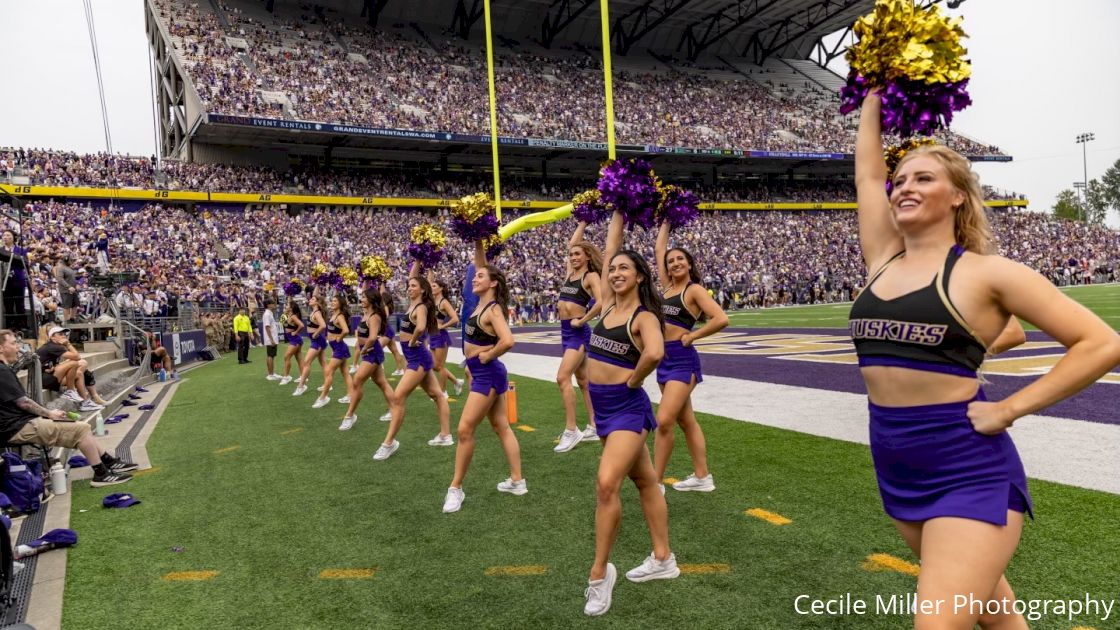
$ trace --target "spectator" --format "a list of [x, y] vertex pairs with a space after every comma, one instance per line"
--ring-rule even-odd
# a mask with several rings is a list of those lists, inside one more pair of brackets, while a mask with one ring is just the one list
[[252, 330], [252, 325], [245, 308], [241, 308], [233, 319], [233, 332], [237, 338], [238, 363], [243, 364], [250, 363], [248, 356], [250, 344], [250, 337]]
[[50, 391], [58, 391], [63, 388], [62, 396], [72, 401], [80, 404], [79, 410], [83, 412], [97, 411], [104, 408], [104, 405], [94, 400], [97, 391], [90, 392], [88, 387], [93, 385], [93, 375], [88, 369], [88, 364], [70, 342], [69, 337], [70, 329], [55, 326], [48, 333], [48, 343], [42, 345], [37, 350], [41, 365], [43, 382], [43, 388]]
[[74, 323], [76, 310], [79, 305], [77, 278], [75, 271], [69, 266], [72, 260], [70, 253], [64, 253], [60, 259], [59, 264], [55, 266], [54, 273], [57, 283], [61, 306], [64, 310], [62, 323]]
[[280, 326], [274, 314], [274, 310], [277, 306], [275, 301], [270, 298], [266, 301], [265, 308], [262, 319], [262, 324], [263, 344], [266, 350], [266, 355], [267, 381], [280, 380], [282, 377], [274, 373], [274, 363], [277, 352], [277, 347], [279, 342]]

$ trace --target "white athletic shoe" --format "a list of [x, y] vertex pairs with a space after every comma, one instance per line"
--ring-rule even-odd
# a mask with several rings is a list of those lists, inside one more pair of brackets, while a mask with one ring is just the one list
[[81, 404], [78, 411], [86, 412], [99, 410], [104, 409], [104, 405], [100, 405], [92, 400], [84, 400]]
[[675, 554], [671, 554], [665, 561], [657, 560], [651, 552], [642, 564], [626, 573], [627, 579], [633, 582], [644, 582], [659, 579], [671, 579], [680, 576], [680, 571], [676, 563]]
[[352, 365], [349, 369], [349, 374], [352, 374], [350, 375], [356, 374], [357, 370], [357, 366], [356, 365]]
[[666, 488], [664, 483], [659, 483], [658, 486], [662, 496], [666, 496]]
[[345, 431], [351, 429], [358, 419], [356, 415], [351, 415], [345, 417], [339, 427], [339, 431]]
[[587, 616], [599, 616], [605, 614], [611, 606], [612, 594], [617, 577], [617, 571], [613, 563], [608, 563], [604, 578], [597, 580], [589, 580], [587, 588], [585, 592], [586, 600], [584, 611]]
[[596, 427], [592, 425], [588, 425], [582, 433], [581, 441], [590, 442], [599, 442], [601, 441], [596, 431]]
[[340, 398], [339, 398], [337, 402], [341, 404], [348, 404], [352, 401], [348, 395]]
[[293, 397], [300, 396], [307, 391], [307, 385], [298, 385], [294, 391], [292, 395]]
[[714, 482], [711, 474], [701, 478], [696, 477], [695, 474], [690, 474], [686, 479], [673, 484], [674, 490], [683, 491], [710, 492], [715, 490]]
[[442, 393], [441, 391], [443, 399], [447, 399], [449, 398], [449, 394], [447, 391], [443, 391]]
[[266, 380], [273, 381], [281, 380], [281, 376], [275, 374], [271, 374], [266, 376]]
[[[324, 390], [322, 385], [317, 388], [318, 393], [319, 392], [323, 392]], [[333, 385], [332, 388], [333, 390]]]
[[462, 392], [463, 388], [463, 381], [461, 380], [454, 384], [455, 395], [460, 396]]
[[318, 409], [323, 407], [330, 403], [330, 397], [321, 397], [314, 402], [312, 406], [313, 409]]
[[287, 385], [293, 380], [291, 376], [285, 376], [280, 378], [279, 385]]
[[397, 451], [399, 447], [399, 441], [395, 440], [389, 445], [381, 444], [377, 452], [373, 455], [373, 459], [379, 461], [387, 459]]
[[459, 488], [449, 487], [445, 499], [442, 510], [445, 513], [453, 513], [459, 511], [463, 502], [465, 499], [465, 494], [462, 489]]
[[554, 447], [554, 452], [561, 453], [568, 452], [581, 442], [582, 438], [582, 433], [577, 429], [575, 430], [566, 430], [561, 434], [559, 444]]
[[390, 422], [392, 419], [392, 415], [390, 410], [378, 418], [382, 422]]
[[438, 435], [427, 442], [429, 446], [454, 446], [454, 440], [450, 434], [444, 435]]
[[404, 375], [404, 370], [399, 368], [395, 371], [390, 375], [393, 376], [399, 377]]
[[64, 392], [62, 396], [76, 403], [82, 403], [83, 399], [76, 389], [69, 389]]
[[514, 482], [510, 477], [496, 485], [498, 491], [513, 494], [519, 496], [526, 494], [528, 492], [526, 479], [524, 479]]

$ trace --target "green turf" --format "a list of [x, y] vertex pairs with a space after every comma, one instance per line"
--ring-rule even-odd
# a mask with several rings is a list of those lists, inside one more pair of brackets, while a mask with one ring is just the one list
[[[736, 327], [780, 328], [846, 328], [850, 303], [807, 306], [799, 306], [739, 311], [730, 314], [731, 326]], [[1115, 329], [1120, 330], [1120, 284], [1064, 287], [1062, 291], [1097, 314]], [[1028, 330], [1037, 330], [1033, 326], [1023, 323]]]
[[[913, 560], [881, 510], [867, 447], [710, 416], [702, 416], [718, 489], [711, 494], [669, 492], [671, 541], [680, 563], [729, 563], [730, 574], [684, 576], [674, 581], [634, 584], [620, 578], [608, 616], [590, 621], [582, 614], [584, 584], [593, 553], [594, 481], [599, 445], [585, 445], [561, 456], [550, 450], [562, 426], [553, 384], [517, 378], [521, 418], [536, 432], [518, 432], [530, 493], [518, 498], [493, 490], [508, 473], [494, 434], [483, 428], [462, 513], [440, 513], [455, 450], [424, 445], [437, 430], [431, 403], [414, 395], [397, 454], [385, 463], [370, 459], [387, 426], [377, 421], [384, 403], [370, 397], [353, 431], [337, 431], [341, 404], [311, 411], [313, 392], [293, 400], [291, 389], [263, 380], [263, 355], [255, 350], [251, 366], [239, 366], [230, 358], [189, 373], [147, 446], [157, 471], [121, 487], [94, 489], [75, 483], [71, 524], [82, 540], [69, 554], [63, 628], [562, 628], [586, 624], [624, 628], [896, 628], [909, 626], [907, 617], [810, 617], [793, 614], [793, 599], [800, 594], [828, 597], [847, 592], [868, 596], [912, 592], [915, 579], [898, 573], [868, 573], [859, 567], [867, 555], [882, 552]], [[1115, 528], [1120, 516], [1120, 497], [1032, 480], [1039, 520], [1028, 526], [1008, 575], [1021, 598], [1116, 595]], [[632, 485], [623, 490], [624, 518], [612, 559], [622, 572], [637, 564], [649, 552], [649, 541]], [[331, 581], [317, 579], [321, 569], [377, 568], [373, 580]], [[544, 576], [485, 577], [487, 566], [546, 565]], [[126, 510], [101, 509], [101, 497], [126, 489], [144, 502]], [[216, 570], [220, 575], [208, 582], [166, 582], [160, 578], [170, 571]], [[1034, 628], [1107, 627], [1092, 619], [1035, 621]], [[756, 506], [794, 520], [781, 528], [742, 514]], [[686, 448], [680, 441], [668, 473], [681, 478], [689, 472]], [[462, 402], [451, 405], [454, 424]]]

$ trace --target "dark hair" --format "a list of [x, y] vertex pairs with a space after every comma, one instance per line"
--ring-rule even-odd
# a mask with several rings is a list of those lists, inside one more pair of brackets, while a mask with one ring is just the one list
[[426, 320], [424, 328], [429, 334], [435, 334], [438, 330], [438, 324], [436, 308], [433, 297], [430, 283], [422, 276], [418, 276], [411, 278], [417, 281], [421, 289], [421, 302], [426, 308]]
[[378, 315], [380, 323], [379, 329], [376, 336], [384, 336], [387, 330], [387, 314], [381, 294], [378, 290], [370, 288], [365, 290], [363, 295], [374, 312]]
[[701, 278], [696, 261], [689, 251], [681, 247], [672, 247], [664, 254], [663, 264], [668, 274], [668, 262], [669, 254], [674, 251], [678, 251], [682, 253], [689, 265], [689, 277], [690, 281], [697, 284], [701, 284]]
[[347, 325], [349, 327], [350, 314], [349, 312], [347, 296], [341, 292], [337, 292], [333, 297], [333, 299], [337, 300], [339, 304], [339, 311], [334, 315], [342, 314]]
[[496, 285], [494, 288], [494, 300], [502, 310], [504, 316], [508, 317], [508, 304], [510, 294], [506, 275], [498, 268], [492, 264], [488, 264], [483, 267], [486, 271], [490, 279], [496, 281]]
[[288, 301], [288, 306], [292, 313], [295, 316], [302, 321], [303, 319], [303, 315], [298, 303], [293, 298]]
[[445, 280], [441, 279], [436, 279], [433, 283], [439, 286], [441, 290], [441, 294], [444, 299], [447, 299], [450, 293], [450, 288], [448, 284]]
[[664, 316], [662, 310], [662, 299], [660, 294], [654, 289], [650, 267], [642, 255], [633, 250], [625, 249], [617, 252], [612, 260], [620, 255], [625, 256], [633, 262], [639, 275], [644, 277], [644, 281], [639, 282], [637, 286], [638, 297], [641, 305], [643, 307], [656, 317], [660, 325], [664, 327]]

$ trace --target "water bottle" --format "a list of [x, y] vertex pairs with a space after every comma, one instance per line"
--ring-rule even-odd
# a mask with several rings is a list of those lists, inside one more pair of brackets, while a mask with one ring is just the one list
[[161, 382], [166, 382], [167, 378], [167, 373], [165, 368], [161, 367], [159, 372], [158, 379]]
[[67, 477], [66, 472], [60, 462], [56, 462], [50, 469], [50, 475], [51, 491], [56, 495], [61, 495], [67, 493]]
[[104, 420], [102, 413], [98, 412], [95, 417], [95, 423], [94, 434], [97, 436], [102, 436], [106, 435], [105, 425]]

